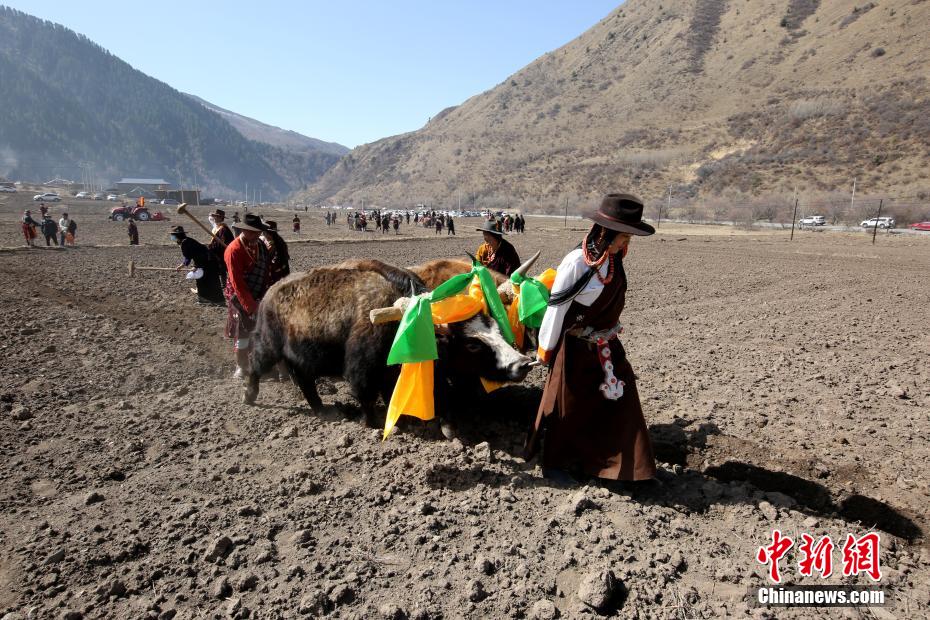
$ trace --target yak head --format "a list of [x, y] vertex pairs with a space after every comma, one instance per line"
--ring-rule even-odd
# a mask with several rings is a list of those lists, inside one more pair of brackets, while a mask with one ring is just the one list
[[497, 323], [484, 314], [480, 313], [469, 319], [437, 327], [437, 346], [441, 363], [454, 375], [476, 375], [492, 381], [503, 382], [519, 382], [523, 380], [535, 364], [533, 360], [514, 349], [505, 339]]

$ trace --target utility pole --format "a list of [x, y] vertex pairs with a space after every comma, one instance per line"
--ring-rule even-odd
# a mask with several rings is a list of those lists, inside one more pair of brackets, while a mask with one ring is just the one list
[[797, 219], [797, 215], [798, 203], [799, 201], [796, 197], [795, 201], [794, 212], [792, 219], [792, 226], [790, 240], [793, 240], [794, 233], [795, 227], [795, 223]]
[[875, 223], [873, 229], [873, 236], [872, 243], [874, 246], [876, 239], [877, 232], [881, 210], [882, 212], [883, 199], [881, 199], [880, 202], [877, 215], [876, 214]]
[[[667, 207], [666, 214], [670, 213], [670, 205], [672, 189], [671, 185], [669, 185], [667, 203]], [[660, 226], [661, 222], [661, 203], [659, 209], [659, 214], [657, 222], [657, 230]]]
[[567, 197], [567, 195], [564, 199], [564, 211], [563, 224], [563, 228], [567, 228], [567, 206], [568, 202]]
[[850, 215], [850, 216], [854, 216], [854, 203], [856, 188], [856, 179], [854, 178], [851, 198]]

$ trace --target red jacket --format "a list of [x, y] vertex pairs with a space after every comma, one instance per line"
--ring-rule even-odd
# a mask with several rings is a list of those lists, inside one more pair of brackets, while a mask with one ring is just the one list
[[[227, 286], [238, 299], [244, 310], [250, 315], [254, 315], [258, 311], [259, 301], [255, 300], [245, 280], [245, 274], [253, 268], [255, 262], [243, 244], [241, 237], [237, 236], [227, 247], [224, 254], [224, 261], [226, 265], [228, 274]], [[256, 240], [256, 243], [261, 244], [261, 240]]]

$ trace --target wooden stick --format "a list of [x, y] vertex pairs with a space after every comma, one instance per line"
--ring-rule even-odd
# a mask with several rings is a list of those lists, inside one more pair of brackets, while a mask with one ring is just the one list
[[221, 239], [214, 234], [212, 230], [205, 225], [191, 213], [189, 212], [187, 203], [182, 203], [177, 208], [177, 213], [187, 215], [191, 220], [225, 248], [227, 244]]
[[177, 271], [177, 268], [163, 267], [137, 266], [133, 260], [129, 260], [129, 271], [130, 277], [134, 277], [135, 273], [138, 271]]
[[400, 321], [404, 314], [404, 310], [396, 307], [388, 307], [386, 308], [375, 309], [370, 311], [370, 319], [371, 323], [377, 325], [392, 322]]

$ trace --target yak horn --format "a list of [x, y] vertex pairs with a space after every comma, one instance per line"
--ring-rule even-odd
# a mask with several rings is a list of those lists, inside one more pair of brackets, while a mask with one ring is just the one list
[[520, 275], [525, 276], [529, 270], [538, 259], [542, 251], [537, 251], [534, 255], [518, 267], [515, 271], [515, 273], [519, 273]]
[[[518, 267], [514, 272], [524, 276], [538, 259], [542, 251], [537, 251], [534, 255]], [[497, 286], [499, 295], [504, 296], [512, 293], [513, 289], [512, 284], [509, 279]]]
[[471, 259], [472, 263], [477, 263], [478, 261], [476, 257], [471, 253], [467, 251], [465, 251], [466, 255]]

